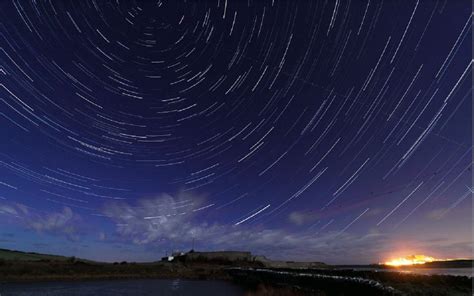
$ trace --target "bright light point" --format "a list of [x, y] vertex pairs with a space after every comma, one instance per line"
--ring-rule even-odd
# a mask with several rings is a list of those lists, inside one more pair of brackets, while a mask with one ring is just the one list
[[402, 258], [393, 259], [389, 261], [383, 263], [384, 265], [393, 266], [408, 266], [413, 265], [424, 264], [428, 262], [441, 261], [445, 261], [445, 259], [436, 259], [432, 257], [423, 255], [413, 255]]

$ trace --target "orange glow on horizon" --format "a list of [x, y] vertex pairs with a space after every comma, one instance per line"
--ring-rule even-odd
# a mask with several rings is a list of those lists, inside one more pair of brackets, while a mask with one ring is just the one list
[[429, 256], [421, 255], [412, 255], [401, 258], [393, 259], [389, 261], [382, 263], [385, 265], [397, 267], [395, 266], [408, 266], [413, 265], [424, 264], [428, 262], [441, 261], [445, 261], [448, 259], [437, 259]]

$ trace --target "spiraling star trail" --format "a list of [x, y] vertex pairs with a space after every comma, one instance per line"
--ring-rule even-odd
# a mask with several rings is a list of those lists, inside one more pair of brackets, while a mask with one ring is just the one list
[[471, 255], [472, 218], [472, 13], [469, 1], [351, 1], [215, 0], [211, 1], [65, 0], [4, 0], [0, 5], [0, 247], [71, 255], [104, 260], [154, 260], [168, 250], [189, 250], [191, 240], [202, 250], [244, 249], [274, 257], [349, 263], [375, 262], [388, 251], [428, 249], [434, 257], [446, 258], [443, 252], [451, 249], [450, 257]]

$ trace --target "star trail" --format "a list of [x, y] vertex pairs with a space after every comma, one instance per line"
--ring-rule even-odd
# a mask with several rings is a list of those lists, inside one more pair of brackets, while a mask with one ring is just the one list
[[211, 1], [117, 0], [58, 1], [54, 0], [9, 0], [0, 2], [0, 246], [35, 251], [37, 242], [42, 242], [41, 251], [106, 260], [122, 257], [138, 260], [156, 259], [167, 250], [188, 250], [193, 239], [198, 249], [245, 249], [270, 256], [336, 262], [345, 253], [345, 262], [375, 262], [388, 250], [429, 249], [434, 256], [452, 249], [453, 256], [469, 256], [472, 252], [472, 8], [468, 1], [353, 1], [215, 0]]

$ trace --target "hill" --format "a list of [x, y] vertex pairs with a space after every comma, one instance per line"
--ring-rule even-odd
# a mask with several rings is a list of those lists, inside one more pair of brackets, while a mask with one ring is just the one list
[[5, 249], [0, 249], [0, 260], [17, 261], [39, 261], [43, 260], [60, 261], [64, 261], [71, 260], [71, 257], [60, 256], [58, 255], [53, 255], [41, 254], [33, 252], [27, 252], [17, 251]]

